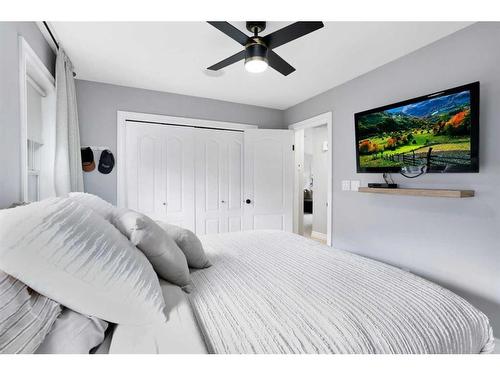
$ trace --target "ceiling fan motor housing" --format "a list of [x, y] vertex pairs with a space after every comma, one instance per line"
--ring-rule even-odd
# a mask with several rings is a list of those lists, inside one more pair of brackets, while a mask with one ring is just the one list
[[261, 32], [265, 30], [266, 26], [266, 22], [264, 21], [248, 21], [247, 20], [246, 25], [247, 30], [254, 34], [254, 35]]
[[245, 51], [245, 61], [256, 60], [262, 60], [267, 61], [268, 48], [263, 44], [257, 43], [251, 43], [246, 46]]

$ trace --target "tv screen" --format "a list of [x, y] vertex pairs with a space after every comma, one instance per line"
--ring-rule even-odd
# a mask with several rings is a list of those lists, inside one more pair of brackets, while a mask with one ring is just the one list
[[355, 124], [357, 167], [358, 173], [375, 172], [399, 172], [404, 166], [427, 166], [427, 172], [479, 172], [479, 82], [470, 84], [355, 114]]

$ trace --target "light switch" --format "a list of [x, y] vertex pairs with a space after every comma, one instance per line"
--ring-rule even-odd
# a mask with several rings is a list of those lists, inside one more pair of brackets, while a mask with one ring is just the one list
[[351, 181], [349, 180], [342, 180], [342, 190], [345, 191], [349, 191], [351, 187]]
[[351, 191], [358, 191], [360, 186], [360, 180], [351, 180], [350, 183], [350, 187]]

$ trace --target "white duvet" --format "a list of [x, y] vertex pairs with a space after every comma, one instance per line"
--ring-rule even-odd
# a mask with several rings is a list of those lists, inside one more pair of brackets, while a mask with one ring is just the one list
[[493, 351], [493, 335], [487, 317], [464, 300], [446, 289], [394, 267], [343, 251], [339, 251], [290, 233], [269, 231], [206, 236], [201, 239], [213, 266], [191, 273], [194, 286], [190, 299], [209, 351], [216, 353], [484, 353]]

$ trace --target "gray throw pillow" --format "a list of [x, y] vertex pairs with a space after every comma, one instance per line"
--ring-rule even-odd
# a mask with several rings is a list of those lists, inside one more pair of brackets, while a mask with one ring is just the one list
[[189, 267], [200, 269], [210, 267], [211, 264], [206, 255], [201, 242], [197, 236], [191, 231], [187, 229], [163, 222], [157, 221], [158, 225], [173, 239], [183, 252], [186, 258]]
[[175, 242], [163, 229], [147, 216], [132, 210], [126, 209], [119, 209], [113, 217], [112, 222], [118, 230], [128, 237], [131, 242], [141, 250], [153, 266], [154, 269], [160, 277], [183, 288], [187, 292], [191, 291], [188, 264], [182, 251]]
[[44, 340], [61, 311], [60, 304], [30, 289], [25, 284], [0, 270], [0, 354], [33, 353]]

